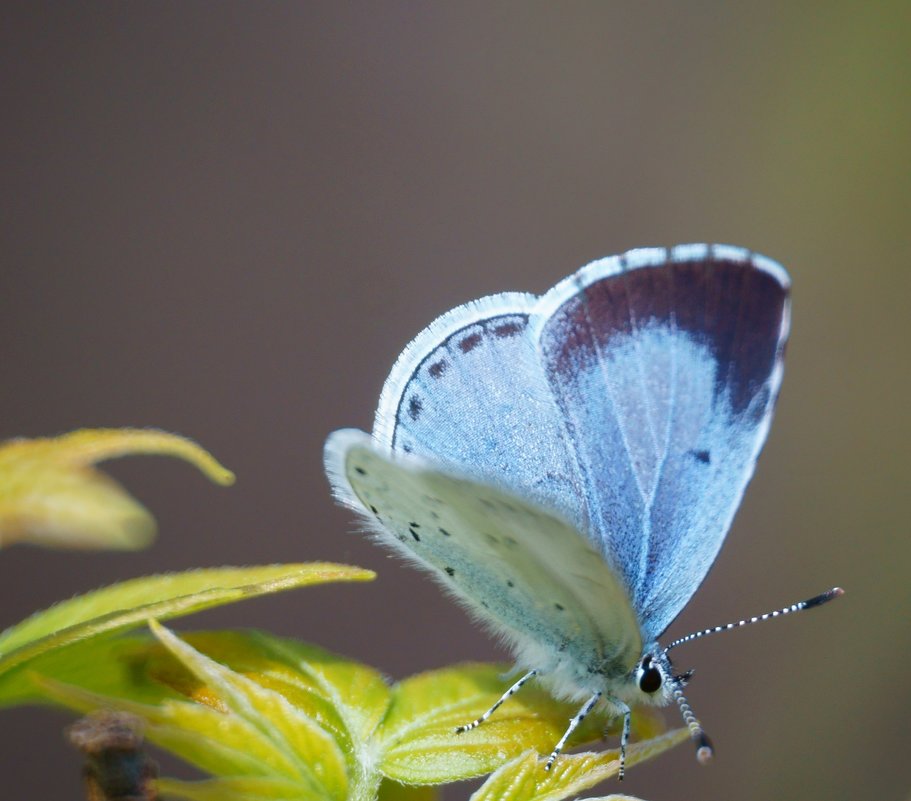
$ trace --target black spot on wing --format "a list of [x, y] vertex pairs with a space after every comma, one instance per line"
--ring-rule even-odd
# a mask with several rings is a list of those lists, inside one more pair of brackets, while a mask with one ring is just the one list
[[711, 456], [709, 450], [693, 450], [689, 452], [696, 460], [704, 464], [710, 464], [711, 460]]
[[514, 336], [523, 331], [527, 323], [527, 317], [523, 319], [517, 318], [494, 326], [493, 331], [494, 335], [499, 338], [505, 338]]
[[475, 349], [482, 342], [482, 333], [475, 332], [464, 337], [458, 342], [458, 346], [461, 351], [466, 354]]
[[444, 568], [445, 572], [451, 577], [454, 576], [455, 572], [454, 568], [448, 566]]
[[422, 402], [419, 396], [415, 394], [410, 397], [408, 408], [408, 413], [412, 421], [416, 421], [419, 417], [423, 408]]
[[367, 474], [365, 469], [359, 466], [355, 466], [354, 471], [359, 475], [364, 476]]
[[[453, 332], [428, 353], [415, 367], [414, 371], [408, 378], [398, 399], [395, 417], [396, 426], [392, 436], [392, 450], [410, 452], [404, 445], [403, 439], [408, 426], [417, 419], [411, 415], [413, 392], [424, 382], [440, 381], [448, 377], [453, 368], [458, 368], [465, 356], [485, 347], [485, 341], [499, 340], [515, 337], [525, 331], [528, 325], [528, 313], [501, 313], [479, 320], [474, 320]], [[421, 417], [421, 424], [432, 426], [443, 422], [430, 418], [442, 413], [431, 406], [416, 410]], [[423, 388], [429, 388], [426, 383]]]
[[438, 530], [443, 536], [450, 537], [451, 533], [447, 530], [444, 528], [440, 527]]

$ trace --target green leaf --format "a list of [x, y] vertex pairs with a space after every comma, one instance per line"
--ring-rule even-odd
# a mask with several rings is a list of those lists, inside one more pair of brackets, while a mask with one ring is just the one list
[[[113, 684], [128, 694], [118, 697], [89, 677], [90, 688], [63, 683], [45, 672], [33, 680], [47, 698], [84, 712], [102, 706], [126, 711], [146, 721], [146, 738], [214, 776], [229, 781], [229, 786], [215, 782], [182, 784], [179, 796], [207, 798], [220, 791], [251, 799], [266, 786], [293, 790], [301, 798], [373, 799], [381, 776], [370, 768], [369, 741], [358, 733], [365, 718], [379, 719], [388, 704], [389, 690], [376, 672], [321, 651], [258, 633], [202, 633], [181, 640], [158, 624], [150, 624], [164, 647], [134, 638], [116, 640], [130, 666], [128, 679], [147, 689], [158, 687], [159, 703], [143, 704], [134, 701], [125, 680]], [[303, 651], [316, 658], [294, 675]], [[189, 645], [189, 639], [217, 656], [219, 661]], [[103, 654], [116, 659], [114, 649]], [[345, 728], [349, 721], [354, 724], [353, 732]], [[104, 647], [105, 640], [91, 642]]]
[[153, 621], [150, 625], [153, 632], [171, 653], [217, 696], [229, 713], [253, 729], [273, 747], [275, 753], [269, 761], [270, 773], [285, 773], [333, 798], [342, 799], [346, 798], [347, 784], [345, 759], [334, 738], [303, 711], [294, 705], [284, 696], [216, 662], [185, 643], [165, 628]]
[[190, 462], [217, 484], [232, 484], [235, 476], [220, 464], [205, 450], [187, 438], [154, 429], [85, 429], [53, 438], [11, 440], [0, 445], [0, 547], [21, 541], [53, 547], [136, 549], [147, 545], [155, 533], [155, 523], [149, 512], [114, 481], [90, 466], [99, 461], [134, 454], [154, 454], [174, 456]]
[[[179, 783], [168, 780], [163, 785], [180, 798], [257, 801], [269, 799], [317, 798], [371, 801], [379, 796], [385, 801], [431, 801], [432, 791], [405, 785], [436, 784], [496, 769], [478, 799], [554, 800], [578, 794], [617, 772], [616, 752], [562, 756], [549, 774], [531, 747], [547, 754], [577, 705], [557, 703], [539, 688], [507, 703], [490, 721], [468, 736], [454, 735], [455, 725], [476, 716], [498, 698], [505, 684], [498, 665], [472, 665], [420, 674], [389, 690], [378, 672], [316, 648], [258, 632], [202, 632], [181, 638], [152, 622], [160, 644], [145, 638], [97, 638], [40, 656], [30, 664], [34, 685], [43, 697], [82, 711], [108, 706], [143, 718], [148, 739], [215, 777], [211, 781]], [[629, 766], [686, 738], [684, 731], [630, 746]], [[636, 736], [661, 727], [654, 714], [635, 710]], [[598, 738], [603, 717], [584, 730], [581, 739]], [[61, 657], [78, 654], [81, 667]]]
[[322, 801], [324, 797], [302, 789], [299, 783], [270, 777], [233, 777], [193, 782], [164, 778], [157, 781], [158, 788], [162, 796], [179, 798], [194, 801]]
[[188, 640], [213, 658], [247, 674], [255, 672], [261, 684], [279, 692], [334, 734], [346, 749], [355, 751], [371, 740], [390, 703], [390, 689], [382, 675], [369, 667], [350, 661], [314, 646], [276, 637], [260, 632], [248, 632], [234, 635], [240, 648], [235, 654], [224, 650], [231, 641], [231, 634], [222, 632], [207, 640], [204, 635], [190, 636]]
[[0, 705], [17, 701], [16, 695], [9, 692], [5, 682], [6, 674], [29, 663], [41, 654], [70, 645], [84, 639], [126, 630], [153, 618], [165, 619], [256, 596], [330, 581], [364, 581], [373, 579], [374, 573], [359, 568], [328, 563], [314, 563], [240, 568], [217, 568], [154, 576], [131, 580], [68, 600], [35, 615], [0, 635]]
[[[545, 771], [543, 760], [533, 751], [526, 752], [496, 770], [471, 797], [471, 801], [560, 801], [588, 789], [616, 775], [619, 768], [619, 751], [611, 750], [600, 754], [588, 753], [565, 755], [558, 758], [550, 771]], [[627, 750], [627, 768], [661, 753], [687, 740], [689, 736], [687, 729], [677, 729], [643, 742], [632, 743]]]
[[[456, 734], [457, 727], [478, 717], [496, 702], [508, 685], [504, 677], [505, 667], [494, 665], [463, 665], [421, 674], [405, 680], [394, 688], [390, 710], [377, 733], [381, 750], [380, 768], [385, 776], [404, 783], [421, 784], [462, 780], [487, 773], [531, 747], [543, 753], [549, 752], [565, 730], [568, 720], [578, 709], [578, 705], [556, 701], [541, 688], [527, 687], [505, 703], [483, 726], [462, 734]], [[599, 739], [606, 724], [604, 713], [589, 715], [571, 742], [577, 744]], [[647, 713], [640, 716], [638, 709], [634, 719], [637, 732], [654, 726], [654, 717]]]

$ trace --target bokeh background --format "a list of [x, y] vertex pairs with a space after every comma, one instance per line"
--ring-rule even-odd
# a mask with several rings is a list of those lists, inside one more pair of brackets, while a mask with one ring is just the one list
[[[698, 768], [688, 745], [633, 772], [623, 790], [648, 799], [906, 799], [910, 786], [911, 541], [908, 524], [911, 372], [911, 7], [906, 3], [278, 3], [5, 3], [0, 16], [0, 437], [48, 435], [83, 426], [157, 425], [196, 438], [239, 474], [235, 488], [217, 489], [184, 464], [162, 459], [124, 460], [109, 469], [157, 514], [161, 535], [150, 551], [128, 554], [50, 552], [21, 546], [0, 553], [0, 614], [5, 625], [65, 597], [126, 577], [195, 566], [328, 559], [377, 568], [375, 584], [324, 588], [241, 604], [181, 622], [179, 627], [256, 626], [321, 644], [399, 676], [455, 662], [503, 656], [428, 582], [353, 533], [351, 517], [332, 503], [321, 468], [322, 440], [337, 426], [369, 427], [382, 380], [404, 344], [436, 315], [465, 300], [504, 290], [542, 291], [590, 259], [636, 246], [705, 240], [742, 244], [784, 262], [794, 278], [794, 324], [780, 408], [755, 479], [715, 568], [670, 632], [675, 634], [766, 610], [841, 584], [847, 597], [820, 611], [691, 645], [677, 660], [698, 670], [689, 698], [718, 745], [713, 767]], [[0, 715], [4, 798], [77, 798], [79, 758], [62, 743], [63, 713], [20, 709]]]

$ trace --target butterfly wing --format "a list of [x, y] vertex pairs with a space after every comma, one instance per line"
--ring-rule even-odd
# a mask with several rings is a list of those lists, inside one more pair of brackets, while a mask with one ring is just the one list
[[525, 500], [493, 487], [446, 472], [413, 455], [390, 455], [363, 431], [343, 430], [332, 433], [326, 444], [326, 469], [338, 499], [366, 517], [375, 536], [427, 570], [483, 622], [514, 645], [523, 661], [532, 667], [571, 672], [569, 685], [586, 687], [585, 678], [596, 673], [611, 677], [627, 674], [642, 651], [637, 620], [627, 598], [625, 587], [584, 536], [558, 517]]
[[403, 351], [383, 389], [374, 427], [375, 445], [385, 454], [416, 454], [555, 512], [588, 537], [621, 578], [647, 640], [658, 636], [676, 616], [704, 578], [726, 534], [767, 433], [782, 374], [782, 355], [788, 327], [787, 275], [777, 264], [741, 249], [691, 244], [673, 249], [638, 250], [590, 264], [540, 298], [518, 294], [497, 295], [455, 309], [435, 321]]
[[454, 467], [478, 481], [496, 486], [555, 510], [582, 530], [586, 530], [585, 508], [579, 502], [581, 487], [573, 458], [567, 448], [563, 421], [541, 364], [535, 336], [530, 333], [538, 297], [507, 292], [458, 307], [436, 320], [404, 349], [385, 384], [376, 415], [374, 434], [378, 446], [394, 453], [415, 454]]
[[535, 324], [544, 371], [565, 425], [566, 439], [574, 456], [590, 523], [587, 532], [625, 579], [646, 640], [656, 637], [670, 624], [700, 584], [714, 560], [729, 527], [766, 436], [781, 379], [783, 353], [788, 327], [788, 277], [780, 266], [738, 248], [685, 246], [668, 253], [662, 249], [635, 251], [588, 265], [542, 297]]

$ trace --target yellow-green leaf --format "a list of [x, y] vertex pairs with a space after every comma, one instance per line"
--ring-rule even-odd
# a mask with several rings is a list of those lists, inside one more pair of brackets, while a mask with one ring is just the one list
[[[471, 797], [471, 801], [560, 801], [578, 794], [616, 775], [619, 768], [619, 751], [611, 750], [599, 754], [589, 753], [566, 755], [559, 757], [550, 771], [544, 771], [544, 760], [532, 750], [499, 767]], [[627, 768], [661, 753], [687, 740], [689, 735], [687, 729], [677, 729], [642, 742], [633, 743], [627, 750]]]
[[388, 685], [380, 673], [362, 664], [350, 661], [315, 646], [273, 636], [262, 631], [199, 633], [187, 635], [184, 639], [211, 658], [279, 693], [333, 734], [347, 751], [356, 752], [370, 739], [388, 707], [391, 693]]
[[[404, 783], [419, 784], [461, 780], [489, 772], [531, 747], [547, 753], [558, 740], [577, 706], [556, 701], [540, 688], [527, 687], [503, 705], [484, 725], [464, 734], [455, 734], [456, 727], [476, 718], [496, 701], [509, 684], [504, 678], [505, 667], [493, 665], [464, 665], [421, 674], [405, 680], [394, 688], [392, 705], [377, 734], [381, 744], [380, 770], [388, 777]], [[594, 714], [581, 727], [575, 743], [598, 738], [605, 723], [603, 716]]]
[[[293, 789], [296, 797], [344, 800], [349, 797], [349, 764], [334, 736], [280, 693], [267, 688], [257, 681], [216, 662], [153, 621], [150, 625], [166, 650], [148, 644], [144, 654], [136, 650], [136, 641], [119, 640], [130, 660], [132, 679], [141, 684], [148, 679], [147, 672], [162, 674], [163, 657], [174, 663], [166, 676], [171, 682], [159, 684], [159, 702], [145, 705], [127, 697], [112, 697], [104, 687], [100, 692], [61, 682], [45, 674], [32, 678], [45, 697], [82, 712], [101, 707], [112, 708], [135, 715], [144, 721], [146, 738], [219, 779], [245, 780], [233, 786], [232, 792], [251, 792], [251, 786]], [[192, 784], [184, 788], [184, 795], [208, 794], [220, 785], [214, 783]], [[198, 685], [179, 681], [176, 668], [180, 668], [198, 681]], [[374, 776], [371, 784], [377, 785], [380, 777]], [[358, 780], [359, 771], [350, 772]], [[181, 688], [173, 692], [172, 684]]]
[[281, 773], [340, 801], [346, 798], [347, 782], [345, 759], [334, 738], [280, 693], [270, 690], [209, 658], [178, 638], [167, 629], [152, 621], [151, 626], [153, 633], [172, 654], [224, 704], [226, 714], [235, 716], [253, 727], [273, 745], [275, 752], [270, 761], [270, 773]]
[[[576, 795], [617, 773], [617, 753], [562, 755], [548, 774], [536, 752], [548, 754], [576, 705], [555, 702], [540, 688], [529, 690], [507, 704], [476, 732], [455, 736], [455, 726], [476, 716], [498, 698], [506, 682], [498, 665], [470, 665], [420, 674], [389, 690], [378, 673], [317, 648], [256, 632], [202, 632], [180, 639], [154, 622], [150, 623], [164, 647], [141, 638], [98, 638], [45, 654], [29, 663], [32, 680], [44, 697], [84, 712], [99, 707], [115, 708], [144, 719], [148, 739], [213, 776], [213, 781], [172, 785], [178, 797], [206, 799], [219, 797], [248, 800], [320, 797], [350, 801], [373, 801], [380, 791], [383, 801], [431, 801], [432, 792], [404, 785], [437, 784], [497, 770], [476, 796], [481, 801], [552, 801]], [[662, 730], [655, 714], [635, 709], [635, 742], [629, 749], [628, 766], [686, 739], [684, 730], [642, 741], [643, 733]], [[584, 726], [581, 740], [598, 738], [604, 720], [595, 715]], [[79, 657], [79, 667], [61, 658], [68, 652]]]
[[325, 563], [313, 563], [199, 570], [134, 579], [74, 598], [38, 613], [0, 635], [0, 705], [16, 701], [16, 695], [5, 685], [4, 675], [17, 668], [21, 668], [39, 655], [84, 639], [126, 630], [144, 623], [151, 618], [166, 619], [247, 598], [308, 585], [337, 581], [364, 581], [374, 578], [373, 572], [354, 567]]
[[[313, 790], [315, 775], [324, 797], [344, 797], [351, 799], [372, 799], [381, 778], [376, 769], [372, 733], [387, 707], [390, 691], [378, 672], [317, 648], [257, 632], [206, 632], [191, 634], [180, 640], [153, 623], [166, 648], [145, 638], [97, 638], [37, 658], [28, 664], [34, 693], [82, 712], [99, 707], [116, 708], [145, 720], [147, 738], [218, 778], [268, 777], [297, 782], [304, 797]], [[192, 785], [186, 793], [206, 792], [219, 785]], [[69, 653], [78, 658], [78, 664], [60, 657]], [[13, 678], [22, 681], [22, 670]], [[89, 668], [98, 663], [100, 672]]]
[[42, 690], [43, 696], [84, 714], [100, 708], [113, 709], [133, 715], [144, 720], [146, 739], [178, 755], [187, 762], [215, 775], [238, 774], [253, 776], [266, 776], [276, 773], [286, 776], [293, 772], [276, 751], [269, 739], [248, 722], [217, 707], [165, 698], [156, 704], [143, 704], [129, 699], [113, 697], [56, 681], [41, 675], [32, 678]]
[[154, 429], [86, 429], [52, 438], [11, 440], [0, 445], [0, 548], [19, 541], [55, 547], [136, 549], [146, 545], [154, 535], [155, 525], [151, 514], [109, 477], [93, 469], [92, 465], [103, 460], [134, 454], [156, 454], [173, 456], [190, 462], [216, 483], [226, 485], [234, 482], [234, 476], [201, 447], [187, 438]]
[[189, 801], [324, 801], [325, 797], [301, 787], [299, 783], [272, 777], [232, 777], [193, 782], [164, 778], [157, 782], [158, 788], [162, 796], [185, 799]]

